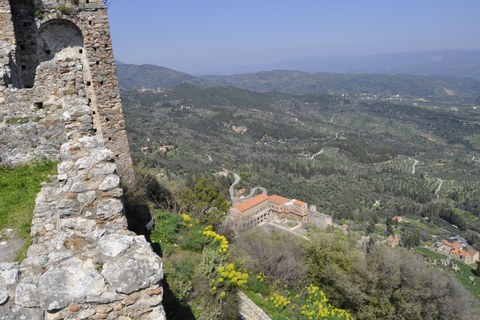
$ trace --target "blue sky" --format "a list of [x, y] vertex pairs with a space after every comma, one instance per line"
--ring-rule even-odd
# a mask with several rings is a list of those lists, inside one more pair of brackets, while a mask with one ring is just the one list
[[137, 64], [150, 63], [186, 72], [192, 71], [198, 65], [215, 67], [229, 65], [246, 65], [315, 56], [363, 55], [398, 52], [455, 49], [480, 49], [480, 0], [401, 0], [298, 0], [294, 1], [246, 0], [201, 0], [114, 0], [109, 11], [109, 17], [115, 58], [123, 62]]

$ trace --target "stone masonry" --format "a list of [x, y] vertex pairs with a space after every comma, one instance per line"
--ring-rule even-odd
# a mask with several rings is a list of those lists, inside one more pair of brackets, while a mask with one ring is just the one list
[[126, 319], [164, 320], [165, 314], [162, 304], [163, 290], [160, 282], [163, 277], [163, 263], [143, 237], [128, 231], [120, 185], [120, 179], [128, 181], [133, 175], [124, 126], [110, 41], [106, 13], [103, 3], [92, 0], [79, 1], [77, 6], [67, 1], [52, 1], [0, 0], [0, 150], [17, 163], [48, 157], [59, 160], [58, 175], [51, 177], [52, 182], [42, 182], [42, 188], [36, 199], [31, 231], [32, 243], [23, 263], [0, 263], [0, 320], [21, 319], [43, 320], [66, 319]]
[[[69, 90], [87, 98], [93, 120], [92, 135], [99, 135], [103, 140], [107, 148], [114, 153], [122, 180], [128, 181], [133, 179], [133, 172], [124, 121], [109, 30], [107, 13], [102, 1], [96, 0], [0, 0], [0, 151], [19, 162], [37, 159], [42, 155], [53, 157], [59, 153], [51, 150], [59, 147], [60, 140], [47, 141], [45, 147], [47, 152], [43, 152], [45, 133], [43, 129], [33, 130], [38, 126], [31, 122], [36, 122], [41, 126], [59, 118], [55, 108], [61, 105], [64, 92], [59, 92], [55, 77], [60, 73], [65, 72], [60, 66], [46, 74], [44, 69], [52, 66], [49, 62], [58, 54], [64, 55], [67, 63], [78, 58], [81, 62], [80, 71], [82, 76], [75, 75], [68, 79]], [[8, 136], [8, 129], [21, 133], [22, 138], [15, 139], [21, 135]], [[30, 145], [23, 145], [25, 132], [30, 139]], [[23, 150], [15, 149], [21, 143]]]

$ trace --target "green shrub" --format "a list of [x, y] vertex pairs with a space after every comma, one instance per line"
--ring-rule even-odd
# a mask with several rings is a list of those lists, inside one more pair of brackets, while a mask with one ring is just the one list
[[38, 10], [34, 12], [34, 16], [39, 19], [43, 19], [45, 16], [46, 15], [42, 12]]
[[151, 241], [159, 243], [163, 242], [170, 243], [174, 243], [177, 239], [179, 235], [178, 232], [181, 226], [184, 226], [185, 224], [183, 220], [179, 214], [175, 213], [156, 210], [155, 213], [155, 218], [157, 223], [154, 229], [151, 233], [150, 237]]
[[199, 266], [199, 272], [205, 279], [209, 279], [214, 276], [215, 271], [218, 265], [224, 264], [225, 260], [223, 254], [218, 252], [217, 248], [204, 247], [202, 254], [202, 261]]
[[194, 274], [194, 264], [192, 260], [188, 258], [185, 258], [177, 263], [174, 259], [171, 263], [172, 265], [173, 271], [171, 275], [168, 280], [172, 289], [179, 300], [183, 300], [188, 298], [192, 289], [192, 278]]
[[231, 291], [233, 292], [229, 292], [220, 300], [223, 300], [221, 304], [221, 314], [219, 315], [219, 319], [226, 320], [234, 320], [238, 318], [239, 304], [239, 299], [236, 290]]
[[181, 244], [180, 244], [183, 249], [186, 249], [194, 251], [201, 251], [204, 247], [206, 243], [206, 238], [203, 234], [203, 230], [202, 226], [195, 226], [188, 230], [187, 232], [183, 238], [182, 239]]
[[25, 117], [21, 118], [11, 118], [7, 120], [6, 119], [6, 123], [11, 124], [23, 124], [28, 122], [29, 121], [29, 117]]
[[63, 5], [59, 5], [58, 9], [60, 13], [67, 15], [69, 15], [73, 14], [76, 10], [77, 9], [72, 8], [62, 4]]
[[269, 288], [264, 282], [259, 280], [260, 279], [249, 279], [249, 288], [256, 293], [260, 293], [263, 295], [267, 295], [270, 293], [270, 289]]

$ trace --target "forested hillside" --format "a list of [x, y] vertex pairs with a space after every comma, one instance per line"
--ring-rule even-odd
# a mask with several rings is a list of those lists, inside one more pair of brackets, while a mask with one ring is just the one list
[[358, 99], [376, 100], [415, 103], [426, 106], [438, 106], [467, 107], [473, 105], [480, 105], [480, 80], [475, 78], [435, 77], [426, 77], [390, 74], [343, 74], [319, 72], [320, 73], [281, 70], [224, 76], [204, 76], [196, 77], [166, 68], [149, 65], [121, 65], [117, 67], [120, 85], [124, 87], [152, 89], [170, 87], [186, 82], [201, 88], [220, 86], [231, 86], [261, 92], [277, 91], [295, 94], [330, 94]]
[[[355, 99], [328, 94], [314, 95], [251, 91], [230, 86], [199, 87], [185, 82], [171, 88], [143, 89], [122, 89], [122, 99], [132, 156], [136, 167], [143, 177], [156, 177], [149, 189], [157, 207], [192, 216], [201, 225], [211, 224], [217, 232], [226, 236], [239, 249], [228, 255], [236, 263], [263, 275], [249, 282], [244, 291], [254, 300], [259, 292], [294, 302], [296, 295], [292, 280], [303, 281], [299, 293], [311, 286], [319, 287], [338, 310], [345, 310], [358, 319], [381, 318], [385, 315], [411, 319], [424, 319], [428, 313], [432, 319], [451, 318], [453, 313], [459, 319], [471, 319], [477, 304], [465, 289], [477, 296], [480, 290], [475, 283], [480, 281], [472, 272], [470, 266], [460, 264], [461, 272], [448, 271], [462, 282], [465, 288], [442, 271], [427, 267], [421, 259], [405, 251], [391, 250], [375, 244], [394, 234], [405, 248], [436, 243], [440, 239], [461, 236], [476, 249], [480, 249], [480, 181], [480, 111], [468, 103], [454, 106], [444, 99], [441, 107], [412, 105], [405, 101], [386, 101], [370, 99]], [[241, 234], [236, 237], [221, 224], [233, 176], [221, 177], [213, 174], [225, 169], [238, 174], [242, 180], [234, 189], [265, 187], [268, 193], [301, 200], [317, 206], [317, 210], [332, 215], [335, 223], [348, 225], [349, 237], [308, 231], [313, 245], [304, 244], [299, 247], [277, 234]], [[173, 228], [159, 218], [154, 234], [167, 258], [168, 282], [176, 299], [171, 308], [185, 310], [189, 315], [200, 307], [198, 297], [206, 290], [193, 266], [210, 257], [195, 238], [196, 227]], [[274, 319], [287, 319], [302, 310], [283, 311], [259, 298], [258, 303], [279, 316]], [[292, 243], [292, 248], [275, 249], [279, 241]], [[404, 222], [391, 222], [394, 216], [405, 216]], [[261, 263], [273, 260], [278, 261], [275, 268]], [[263, 239], [261, 250], [253, 239]], [[187, 254], [184, 247], [192, 247], [194, 251]], [[263, 252], [264, 258], [257, 257], [254, 252]], [[258, 282], [264, 278], [267, 288]], [[455, 310], [448, 306], [455, 300]], [[180, 219], [178, 215], [172, 214], [171, 219]], [[294, 274], [287, 266], [294, 266]], [[474, 276], [474, 284], [468, 277]], [[173, 238], [163, 239], [168, 234]]]
[[[348, 219], [356, 221], [352, 228], [360, 230], [365, 229], [374, 214], [382, 219], [399, 215], [420, 219], [416, 225], [404, 225], [404, 232], [421, 235], [422, 242], [432, 240], [434, 236], [446, 237], [459, 231], [473, 243], [480, 242], [478, 238], [480, 209], [479, 185], [480, 164], [479, 160], [480, 136], [479, 112], [469, 108], [461, 111], [434, 110], [380, 101], [359, 101], [328, 95], [294, 95], [276, 92], [260, 93], [229, 87], [198, 88], [188, 83], [169, 89], [143, 90], [123, 89], [122, 94], [134, 161], [142, 166], [163, 174], [169, 179], [181, 182], [197, 172], [217, 172], [225, 168], [240, 174], [242, 180], [238, 188], [262, 186], [274, 193], [316, 204], [318, 209], [339, 219]], [[175, 149], [163, 152], [158, 148], [163, 145], [173, 145]], [[150, 148], [146, 155], [139, 150], [145, 147]]]

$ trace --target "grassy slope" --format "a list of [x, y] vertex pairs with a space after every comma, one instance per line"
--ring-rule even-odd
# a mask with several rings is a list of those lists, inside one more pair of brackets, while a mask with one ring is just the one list
[[7, 227], [16, 229], [16, 235], [26, 240], [24, 246], [17, 256], [17, 262], [22, 260], [30, 243], [30, 231], [36, 196], [41, 189], [40, 182], [48, 180], [48, 175], [55, 174], [57, 165], [53, 162], [47, 161], [35, 163], [31, 165], [25, 164], [14, 169], [0, 168], [0, 230]]

